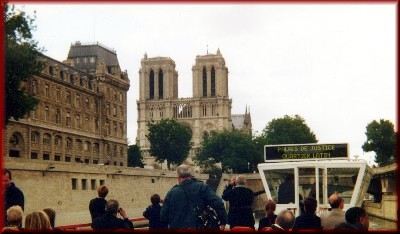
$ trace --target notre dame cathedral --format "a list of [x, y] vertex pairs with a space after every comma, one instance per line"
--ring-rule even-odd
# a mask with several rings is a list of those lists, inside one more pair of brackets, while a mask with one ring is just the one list
[[250, 112], [247, 112], [247, 106], [245, 114], [231, 115], [232, 100], [229, 96], [228, 85], [228, 69], [225, 64], [225, 61], [219, 49], [216, 54], [201, 55], [196, 56], [195, 64], [192, 68], [193, 73], [192, 78], [192, 83], [193, 97], [189, 98], [178, 98], [178, 73], [175, 69], [175, 63], [170, 57], [160, 57], [148, 58], [146, 53], [141, 61], [141, 67], [139, 71], [139, 100], [137, 101], [138, 119], [138, 125], [136, 143], [141, 148], [144, 159], [146, 165], [150, 165], [158, 167], [153, 158], [149, 153], [150, 144], [146, 136], [148, 132], [147, 124], [152, 120], [156, 122], [162, 119], [176, 119], [177, 121], [190, 127], [193, 134], [192, 140], [193, 146], [189, 156], [194, 157], [195, 150], [199, 148], [204, 138], [212, 131], [219, 131], [225, 129], [241, 129], [251, 133], [252, 126]]

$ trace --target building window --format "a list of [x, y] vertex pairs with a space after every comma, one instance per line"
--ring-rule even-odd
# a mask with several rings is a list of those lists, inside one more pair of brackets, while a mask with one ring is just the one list
[[61, 146], [62, 138], [60, 136], [56, 136], [54, 142], [55, 145], [60, 147]]
[[99, 128], [99, 120], [97, 117], [95, 120], [95, 132], [98, 132]]
[[214, 67], [212, 67], [211, 72], [211, 96], [214, 97], [215, 97], [215, 71]]
[[57, 161], [61, 161], [61, 156], [59, 155], [55, 155], [54, 160]]
[[90, 105], [89, 98], [86, 98], [85, 101], [85, 106], [86, 110], [90, 110]]
[[32, 112], [31, 110], [31, 118], [33, 119], [37, 119], [37, 110], [33, 110]]
[[114, 121], [114, 135], [117, 136], [118, 136], [117, 126], [117, 122]]
[[99, 113], [99, 101], [97, 100], [95, 100], [95, 112], [98, 113]]
[[117, 155], [117, 146], [114, 146], [113, 149], [113, 156], [116, 157]]
[[83, 59], [83, 63], [87, 63], [87, 58], [85, 56]]
[[107, 115], [110, 115], [110, 104], [107, 104], [106, 107]]
[[100, 186], [105, 184], [105, 180], [100, 180]]
[[93, 164], [98, 164], [98, 160], [93, 160]]
[[67, 113], [66, 114], [66, 126], [70, 126], [71, 124], [71, 117], [69, 112]]
[[161, 69], [159, 72], [158, 81], [159, 95], [159, 99], [163, 99], [163, 73]]
[[97, 188], [96, 183], [96, 179], [91, 179], [91, 190], [96, 190]]
[[79, 64], [80, 62], [80, 58], [78, 56], [76, 59], [76, 63]]
[[79, 150], [83, 150], [83, 146], [82, 141], [78, 139], [77, 141], [76, 139], [77, 149]]
[[90, 57], [90, 63], [95, 63], [95, 57]]
[[122, 124], [120, 124], [120, 132], [122, 138], [124, 135], [124, 125]]
[[84, 159], [85, 164], [89, 164], [89, 159]]
[[56, 123], [57, 124], [61, 124], [61, 113], [59, 109], [58, 110], [57, 108], [55, 117]]
[[93, 149], [95, 153], [98, 153], [99, 151], [99, 144], [98, 143], [94, 143], [93, 145]]
[[120, 115], [121, 119], [123, 119], [124, 113], [124, 109], [121, 105], [120, 108]]
[[72, 178], [72, 190], [77, 190], [77, 179], [76, 178]]
[[46, 145], [50, 145], [50, 135], [48, 134], [44, 134], [43, 139], [43, 144]]
[[37, 93], [37, 82], [35, 79], [32, 84], [32, 94], [36, 95]]
[[115, 104], [113, 107], [113, 116], [116, 117], [117, 115], [117, 107]]
[[120, 166], [123, 166], [123, 162], [120, 162]]
[[116, 166], [117, 166], [117, 162], [114, 161], [113, 165]]
[[78, 157], [76, 157], [75, 160], [75, 162], [79, 163], [82, 162], [80, 158]]
[[66, 156], [65, 158], [65, 162], [71, 162], [71, 157], [70, 156]]
[[85, 127], [84, 125], [86, 131], [87, 129], [88, 131], [89, 125], [89, 115], [85, 115]]
[[46, 153], [44, 153], [43, 156], [43, 160], [50, 160], [50, 154]]
[[60, 88], [56, 88], [56, 101], [59, 102], [60, 100]]
[[76, 116], [76, 126], [77, 128], [81, 128], [80, 116], [78, 113]]
[[72, 147], [72, 139], [71, 138], [67, 138], [66, 141], [66, 147], [67, 149], [71, 149]]
[[120, 147], [120, 157], [123, 157], [124, 156], [124, 152], [123, 147]]
[[52, 77], [54, 74], [54, 70], [53, 66], [49, 66], [49, 73]]
[[115, 90], [113, 91], [114, 101], [117, 101], [117, 94]]
[[108, 122], [106, 122], [106, 125], [107, 135], [110, 135], [111, 131], [110, 123]]
[[70, 91], [67, 91], [66, 94], [66, 100], [67, 104], [71, 104], [71, 95]]
[[38, 153], [36, 152], [31, 152], [31, 159], [38, 159]]
[[45, 84], [44, 91], [45, 97], [49, 98], [50, 96], [49, 85], [47, 84]]
[[49, 107], [47, 106], [45, 106], [45, 121], [49, 121]]
[[39, 141], [39, 133], [37, 132], [32, 132], [31, 135], [31, 142], [34, 143], [38, 143]]
[[202, 72], [203, 78], [203, 87], [202, 85], [203, 91], [203, 97], [206, 97], [207, 95], [207, 72], [205, 67], [203, 67], [203, 74]]
[[85, 151], [89, 151], [89, 142], [84, 142], [83, 145], [83, 150]]
[[154, 99], [154, 87], [155, 89], [154, 84], [154, 72], [152, 69], [150, 72], [149, 81], [150, 95], [150, 99]]
[[121, 103], [123, 101], [123, 97], [122, 93], [119, 93], [119, 99]]
[[80, 96], [78, 93], [76, 96], [76, 101], [75, 105], [78, 107], [82, 106], [81, 105], [80, 100], [81, 102], [80, 97]]

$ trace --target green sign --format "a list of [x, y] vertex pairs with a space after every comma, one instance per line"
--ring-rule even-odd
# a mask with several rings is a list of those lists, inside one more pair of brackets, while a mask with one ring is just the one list
[[348, 159], [348, 144], [302, 144], [280, 145], [265, 145], [265, 161], [290, 161], [307, 160], [330, 159]]

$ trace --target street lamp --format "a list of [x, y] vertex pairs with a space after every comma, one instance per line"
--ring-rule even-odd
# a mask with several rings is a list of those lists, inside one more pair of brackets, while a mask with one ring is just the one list
[[250, 161], [249, 163], [248, 161], [248, 171], [249, 169]]

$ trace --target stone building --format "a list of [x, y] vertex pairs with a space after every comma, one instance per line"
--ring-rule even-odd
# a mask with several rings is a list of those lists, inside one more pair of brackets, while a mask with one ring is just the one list
[[[154, 165], [154, 158], [149, 155], [150, 144], [146, 137], [148, 133], [147, 123], [153, 120], [156, 122], [164, 118], [175, 119], [179, 122], [188, 126], [192, 129], [193, 136], [192, 139], [193, 145], [190, 155], [193, 156], [196, 150], [201, 144], [204, 138], [212, 131], [219, 131], [225, 129], [232, 129], [233, 125], [231, 111], [232, 101], [229, 97], [228, 86], [228, 69], [225, 65], [225, 61], [219, 49], [216, 54], [198, 55], [192, 68], [193, 97], [187, 98], [178, 98], [178, 73], [175, 69], [175, 63], [170, 57], [160, 57], [148, 58], [146, 53], [141, 61], [141, 67], [139, 71], [139, 100], [137, 101], [138, 117], [138, 125], [136, 143], [141, 148], [145, 161], [146, 165]], [[236, 122], [240, 125], [240, 129], [247, 131], [251, 133], [251, 117], [246, 108], [246, 115], [240, 115]]]
[[31, 77], [24, 85], [28, 92], [35, 95], [41, 101], [36, 109], [19, 121], [11, 120], [7, 126], [5, 137], [5, 149], [6, 157], [23, 158], [33, 160], [41, 160], [71, 162], [78, 162], [90, 164], [99, 164], [103, 163], [118, 166], [127, 166], [127, 94], [130, 84], [127, 72], [122, 72], [119, 66], [116, 51], [98, 43], [86, 44], [77, 42], [71, 45], [67, 60], [60, 62], [44, 55], [39, 58], [45, 62], [46, 66], [40, 75]]

